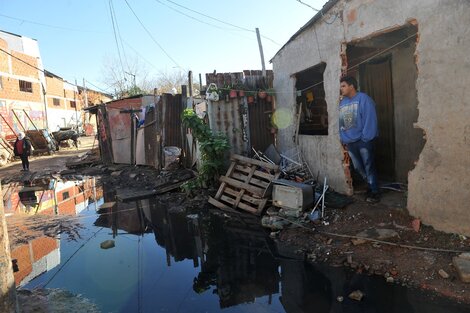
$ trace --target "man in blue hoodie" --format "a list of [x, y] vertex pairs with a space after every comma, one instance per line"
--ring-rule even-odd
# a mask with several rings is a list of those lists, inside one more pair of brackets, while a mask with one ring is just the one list
[[377, 203], [380, 199], [374, 157], [374, 140], [378, 135], [377, 116], [374, 102], [369, 96], [364, 93], [357, 91], [357, 80], [353, 77], [347, 76], [340, 79], [340, 90], [343, 97], [339, 106], [339, 127], [341, 143], [345, 145], [352, 162], [355, 169], [363, 178], [368, 184], [368, 189], [366, 201], [372, 203]]

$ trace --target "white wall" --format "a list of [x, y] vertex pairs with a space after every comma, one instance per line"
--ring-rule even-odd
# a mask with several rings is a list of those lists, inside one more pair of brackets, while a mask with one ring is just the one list
[[[329, 116], [329, 136], [300, 136], [301, 146], [313, 171], [325, 172], [330, 179], [331, 186], [338, 191], [350, 193], [342, 165], [342, 158], [338, 135], [338, 111], [339, 81], [341, 74], [341, 44], [355, 40], [369, 37], [404, 25], [415, 19], [419, 31], [416, 52], [418, 76], [416, 82], [419, 116], [415, 126], [422, 129], [426, 135], [426, 143], [415, 168], [408, 176], [409, 191], [408, 196], [408, 208], [411, 213], [437, 229], [470, 235], [470, 215], [468, 211], [470, 200], [470, 157], [470, 102], [470, 74], [470, 28], [464, 25], [470, 25], [470, 1], [464, 0], [445, 1], [433, 0], [352, 0], [340, 1], [322, 19], [331, 22], [334, 18], [329, 14], [337, 12], [341, 16], [330, 25], [321, 21], [304, 32], [280, 51], [273, 59], [274, 87], [278, 93], [278, 106], [292, 111], [295, 103], [293, 91], [295, 82], [291, 75], [322, 62], [327, 63], [324, 75], [326, 98]], [[292, 147], [293, 126], [279, 132], [280, 150]], [[317, 34], [319, 46], [316, 39], [314, 28]]]

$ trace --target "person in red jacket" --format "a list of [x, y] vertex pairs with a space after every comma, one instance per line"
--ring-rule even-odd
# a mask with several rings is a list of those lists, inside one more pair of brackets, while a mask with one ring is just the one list
[[29, 171], [29, 162], [28, 157], [30, 156], [31, 152], [31, 143], [29, 138], [25, 136], [24, 132], [19, 132], [16, 140], [14, 146], [14, 152], [15, 156], [19, 156], [21, 158], [23, 169], [23, 171]]

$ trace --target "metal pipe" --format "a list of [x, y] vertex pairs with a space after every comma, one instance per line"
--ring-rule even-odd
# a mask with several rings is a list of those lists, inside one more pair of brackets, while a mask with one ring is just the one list
[[0, 115], [1, 117], [13, 133], [17, 138], [17, 135], [13, 128], [12, 127], [1, 113]]
[[15, 111], [13, 110], [15, 109], [11, 109], [12, 112], [18, 121], [19, 124], [25, 133], [26, 133], [26, 129], [25, 128], [22, 124], [21, 121], [18, 116], [17, 116]]
[[33, 121], [29, 116], [25, 110], [24, 108], [23, 111], [29, 120], [32, 124], [35, 129], [35, 130], [39, 131], [39, 129], [38, 129]]

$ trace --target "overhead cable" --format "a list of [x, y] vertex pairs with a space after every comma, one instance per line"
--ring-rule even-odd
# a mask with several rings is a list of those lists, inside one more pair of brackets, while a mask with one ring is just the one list
[[127, 0], [124, 1], [132, 12], [135, 17], [139, 22], [142, 27], [154, 42], [161, 50], [177, 67], [181, 68], [181, 67], [175, 60], [162, 46], [153, 36], [140, 19], [130, 5]]
[[308, 7], [317, 12], [321, 11], [319, 10], [300, 0], [298, 0], [296, 1]]
[[113, 9], [112, 0], [109, 0], [109, 6], [111, 19], [114, 37], [118, 54], [119, 59], [122, 71], [122, 75], [124, 78], [124, 73], [125, 71], [123, 63], [121, 54], [118, 40], [117, 35], [115, 23], [114, 11]]
[[[256, 31], [252, 29], [247, 29], [249, 28], [239, 26], [222, 20], [206, 14], [200, 12], [187, 7], [180, 4], [174, 1], [170, 0], [165, 0], [175, 5], [185, 9], [192, 12], [200, 15], [226, 25], [245, 31], [256, 33]], [[275, 44], [280, 46], [280, 44], [267, 36], [262, 35], [260, 36], [274, 43]]]
[[117, 32], [121, 46], [122, 51], [125, 63], [126, 67], [127, 65], [127, 69], [130, 73], [130, 68], [127, 57], [124, 47], [119, 25], [117, 18], [117, 16], [114, 9], [114, 4], [112, 4], [112, 9], [116, 26]]
[[210, 26], [215, 27], [222, 30], [234, 30], [232, 29], [221, 27], [218, 25], [210, 23], [207, 22], [196, 18], [183, 12], [168, 5], [162, 1], [158, 0], [154, 0], [157, 2], [176, 12], [181, 14], [189, 18], [199, 22]]
[[19, 18], [14, 17], [2, 14], [0, 14], [1, 17], [4, 17], [10, 19], [19, 21], [23, 23], [28, 23], [43, 26], [53, 28], [70, 31], [83, 32], [87, 32], [102, 33], [102, 32], [91, 30], [78, 29], [60, 26], [47, 24]]

